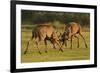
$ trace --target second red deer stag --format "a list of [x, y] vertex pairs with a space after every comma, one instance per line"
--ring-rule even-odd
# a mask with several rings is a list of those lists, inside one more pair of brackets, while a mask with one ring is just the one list
[[32, 39], [33, 41], [33, 37], [35, 42], [35, 43], [40, 54], [41, 54], [40, 48], [39, 47], [39, 43], [42, 41], [44, 41], [46, 48], [45, 47], [45, 52], [47, 52], [47, 40], [48, 40], [52, 43], [54, 48], [57, 48], [55, 47], [56, 43], [60, 48], [59, 50], [63, 52], [63, 49], [62, 51], [61, 46], [59, 42], [59, 37], [58, 39], [56, 32], [55, 34], [55, 30], [53, 26], [49, 24], [42, 24], [44, 25], [40, 24], [42, 25], [38, 25], [35, 30], [32, 31], [32, 36], [30, 40], [28, 41], [26, 49], [24, 53], [25, 54], [26, 54], [28, 49], [29, 43]]
[[81, 27], [79, 23], [73, 22], [71, 22], [67, 25], [69, 25], [68, 29], [67, 26], [64, 32], [61, 37], [61, 39], [62, 43], [63, 41], [62, 46], [65, 44], [68, 44], [65, 42], [68, 42], [66, 41], [70, 39], [71, 40], [71, 44], [70, 48], [72, 49], [72, 41], [73, 37], [77, 38], [77, 43], [78, 43], [77, 47], [79, 48], [79, 37], [75, 34], [78, 34], [82, 37], [85, 44], [86, 49], [87, 47], [87, 45], [85, 39], [81, 33]]

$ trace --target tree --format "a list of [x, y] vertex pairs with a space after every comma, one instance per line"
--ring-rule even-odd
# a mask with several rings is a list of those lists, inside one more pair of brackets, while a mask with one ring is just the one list
[[52, 22], [59, 21], [61, 23], [67, 24], [69, 22], [74, 22], [72, 21], [80, 23], [82, 25], [88, 25], [89, 27], [90, 21], [90, 14], [88, 13], [82, 13], [68, 12], [59, 12], [45, 11], [38, 11], [26, 10], [22, 10], [22, 17], [21, 15], [22, 19], [22, 22], [31, 22], [33, 24], [39, 24], [47, 22]]

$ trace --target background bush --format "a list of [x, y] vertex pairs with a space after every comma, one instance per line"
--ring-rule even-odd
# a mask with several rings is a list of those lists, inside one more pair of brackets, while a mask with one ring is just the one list
[[58, 12], [44, 11], [38, 11], [26, 10], [22, 10], [21, 12], [22, 14], [21, 15], [22, 19], [21, 17], [22, 21], [22, 25], [26, 25], [26, 24], [30, 25], [37, 24], [41, 24], [47, 22], [54, 22], [52, 23], [58, 22], [62, 24], [67, 24], [69, 22], [77, 22], [81, 24], [81, 26], [88, 26], [89, 28], [90, 22], [90, 14], [88, 13], [82, 13], [68, 12]]

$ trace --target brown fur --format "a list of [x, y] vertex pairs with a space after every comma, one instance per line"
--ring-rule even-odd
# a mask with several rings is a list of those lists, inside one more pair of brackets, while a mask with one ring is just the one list
[[79, 34], [83, 39], [86, 47], [87, 49], [87, 45], [85, 39], [81, 33], [81, 27], [79, 23], [74, 22], [70, 22], [69, 24], [68, 22], [69, 27], [66, 27], [65, 31], [62, 36], [61, 39], [62, 43], [63, 41], [62, 45], [66, 44], [66, 40], [71, 39], [71, 49], [72, 47], [72, 43], [73, 35], [76, 39], [77, 38], [78, 45], [77, 46], [79, 49], [79, 37], [75, 34]]
[[[60, 48], [61, 51], [63, 51], [61, 48], [59, 41], [58, 42], [59, 38], [57, 37], [57, 33], [56, 35], [55, 30], [53, 26], [49, 24], [40, 24], [42, 25], [38, 25], [35, 30], [32, 31], [32, 37], [30, 41], [34, 38], [34, 40], [36, 44], [40, 54], [41, 54], [39, 47], [39, 42], [44, 41], [45, 45], [46, 45], [45, 52], [47, 52], [47, 40], [51, 41], [51, 43], [52, 43], [54, 48], [55, 48], [55, 44], [57, 44]], [[28, 49], [29, 41], [28, 42], [27, 47], [24, 53], [25, 55]]]

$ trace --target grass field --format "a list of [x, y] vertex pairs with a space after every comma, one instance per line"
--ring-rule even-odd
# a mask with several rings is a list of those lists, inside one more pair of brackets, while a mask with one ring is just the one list
[[90, 33], [89, 31], [85, 32], [82, 32], [82, 35], [85, 37], [86, 41], [87, 45], [88, 43], [88, 48], [85, 48], [85, 46], [82, 38], [80, 37], [79, 36], [80, 41], [79, 39], [80, 44], [80, 48], [77, 48], [77, 39], [75, 38], [73, 38], [73, 47], [74, 48], [70, 49], [70, 42], [68, 42], [68, 46], [66, 47], [67, 46], [63, 46], [64, 52], [62, 52], [58, 50], [59, 48], [57, 45], [57, 49], [53, 49], [53, 48], [52, 44], [48, 41], [48, 47], [47, 45], [48, 52], [46, 53], [44, 52], [45, 48], [45, 46], [43, 42], [41, 42], [40, 46], [39, 46], [42, 53], [41, 56], [38, 52], [38, 48], [37, 50], [35, 43], [34, 45], [34, 42], [31, 42], [29, 46], [29, 50], [28, 50], [27, 54], [23, 55], [25, 54], [23, 54], [26, 48], [27, 41], [29, 40], [32, 35], [31, 32], [31, 30], [24, 29], [23, 31], [22, 29], [22, 38], [21, 43], [22, 41], [21, 48], [22, 46], [21, 50], [22, 54], [21, 52], [21, 62], [23, 63], [40, 62], [55, 61], [61, 61], [76, 60], [86, 60], [90, 58]]

